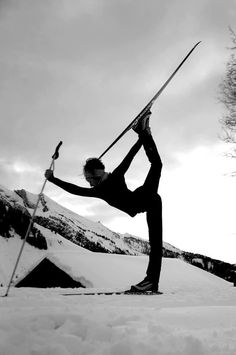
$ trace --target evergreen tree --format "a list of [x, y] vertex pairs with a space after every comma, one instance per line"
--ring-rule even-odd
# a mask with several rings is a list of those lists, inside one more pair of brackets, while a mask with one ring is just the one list
[[222, 125], [223, 131], [224, 129], [224, 134], [222, 138], [226, 143], [233, 143], [233, 148], [229, 156], [236, 158], [236, 55], [235, 57], [236, 49], [236, 35], [234, 31], [230, 27], [230, 33], [233, 46], [228, 49], [232, 52], [231, 53], [230, 57], [226, 65], [226, 72], [225, 76], [220, 84], [220, 100], [224, 105], [226, 109], [226, 113], [220, 121]]

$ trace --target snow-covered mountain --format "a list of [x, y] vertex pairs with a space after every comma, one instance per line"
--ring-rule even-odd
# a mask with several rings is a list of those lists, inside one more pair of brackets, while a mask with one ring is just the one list
[[[129, 234], [120, 234], [112, 231], [99, 222], [93, 222], [63, 207], [44, 195], [42, 195], [36, 213], [34, 225], [26, 243], [34, 247], [43, 254], [51, 248], [57, 246], [58, 250], [63, 250], [68, 247], [69, 241], [88, 250], [95, 252], [132, 255], [146, 255], [149, 251], [149, 245], [147, 241]], [[38, 196], [24, 190], [18, 190], [12, 191], [0, 185], [0, 238], [4, 239], [2, 251], [4, 247], [20, 243], [20, 238], [24, 238], [31, 216], [38, 198]], [[179, 258], [225, 279], [232, 282], [235, 281], [236, 266], [201, 255], [182, 251], [167, 243], [164, 243], [163, 252], [164, 257], [173, 258]], [[1, 278], [3, 283], [5, 278]], [[13, 254], [7, 259], [12, 257]]]

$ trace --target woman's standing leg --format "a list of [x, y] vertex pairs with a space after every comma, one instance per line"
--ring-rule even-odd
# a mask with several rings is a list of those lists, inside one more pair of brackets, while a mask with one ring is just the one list
[[147, 275], [147, 279], [153, 282], [154, 289], [158, 289], [158, 287], [160, 276], [162, 260], [162, 201], [160, 196], [156, 194], [156, 196], [150, 204], [150, 206], [147, 210], [146, 216], [149, 232], [149, 238], [150, 248], [149, 261], [146, 273]]
[[131, 288], [136, 292], [153, 291], [158, 291], [158, 287], [161, 269], [162, 259], [162, 202], [161, 198], [157, 193], [161, 174], [162, 164], [161, 160], [154, 141], [150, 133], [144, 132], [141, 137], [146, 154], [151, 164], [148, 174], [143, 185], [135, 190], [136, 200], [139, 201], [140, 207], [140, 211], [146, 211], [146, 215], [149, 234], [149, 242], [150, 246], [149, 261], [145, 279]]

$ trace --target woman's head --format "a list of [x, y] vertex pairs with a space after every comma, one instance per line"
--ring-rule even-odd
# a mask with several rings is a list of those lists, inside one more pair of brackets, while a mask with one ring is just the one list
[[91, 186], [95, 186], [99, 184], [101, 181], [105, 173], [105, 167], [101, 160], [97, 158], [90, 158], [88, 159], [87, 159], [85, 164], [83, 168], [83, 172], [86, 180], [88, 181]]

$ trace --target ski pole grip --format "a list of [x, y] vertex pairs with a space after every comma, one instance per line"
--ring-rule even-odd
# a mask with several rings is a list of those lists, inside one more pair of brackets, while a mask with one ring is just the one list
[[61, 141], [60, 141], [55, 150], [54, 155], [53, 153], [52, 159], [56, 160], [59, 156], [59, 150], [63, 142]]

